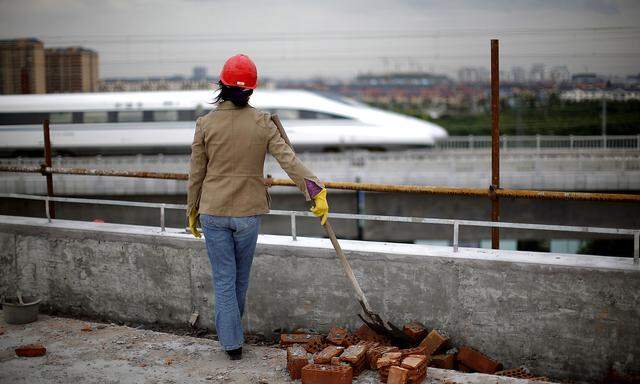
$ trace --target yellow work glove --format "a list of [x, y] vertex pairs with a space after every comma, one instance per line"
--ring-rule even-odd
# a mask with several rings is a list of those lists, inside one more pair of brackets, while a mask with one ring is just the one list
[[192, 209], [190, 213], [188, 218], [189, 224], [189, 229], [193, 235], [197, 238], [201, 238], [201, 234], [199, 230], [198, 232], [197, 226], [198, 220], [198, 213], [196, 209]]
[[322, 189], [318, 194], [313, 197], [314, 201], [314, 205], [310, 210], [314, 215], [321, 218], [321, 225], [324, 225], [326, 223], [329, 211], [329, 208], [326, 197], [327, 193], [326, 189]]

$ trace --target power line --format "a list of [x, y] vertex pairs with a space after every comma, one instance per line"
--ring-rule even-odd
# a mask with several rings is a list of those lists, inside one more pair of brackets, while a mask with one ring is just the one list
[[475, 37], [485, 34], [502, 37], [568, 34], [573, 33], [625, 33], [640, 34], [640, 27], [622, 26], [612, 26], [610, 27], [555, 28], [518, 28], [498, 30], [490, 29], [456, 29], [436, 31], [353, 31], [333, 32], [283, 33], [268, 33], [239, 35], [235, 34], [217, 34], [213, 36], [206, 36], [195, 34], [173, 35], [145, 35], [141, 34], [76, 36], [41, 36], [42, 39], [57, 40], [56, 44], [87, 44], [91, 43], [110, 44], [125, 43], [129, 44], [157, 43], [214, 42], [245, 42], [278, 41], [340, 40], [403, 39], [444, 38], [471, 36]]

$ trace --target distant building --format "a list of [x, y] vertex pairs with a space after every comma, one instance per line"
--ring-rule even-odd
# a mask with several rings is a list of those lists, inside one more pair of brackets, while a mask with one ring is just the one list
[[567, 67], [565, 66], [556, 66], [550, 69], [550, 76], [551, 80], [555, 83], [563, 83], [568, 82], [571, 80], [571, 76], [569, 71]]
[[522, 83], [526, 82], [526, 72], [524, 68], [519, 66], [515, 66], [511, 68], [511, 81], [517, 83]]
[[602, 88], [606, 87], [606, 80], [594, 73], [579, 73], [575, 74], [571, 77], [571, 81], [576, 88], [583, 89], [587, 89]]
[[198, 66], [193, 68], [192, 76], [192, 80], [197, 80], [195, 81], [202, 80], [206, 80], [207, 76], [207, 71], [206, 67], [200, 66]]
[[46, 87], [47, 93], [88, 92], [95, 92], [98, 87], [98, 56], [96, 52], [92, 50], [79, 47], [69, 47], [67, 48], [50, 48], [45, 50], [46, 74]]
[[446, 83], [450, 81], [448, 77], [444, 75], [437, 75], [428, 73], [416, 72], [414, 73], [394, 73], [383, 75], [376, 75], [370, 74], [357, 76], [355, 82], [358, 84], [373, 86], [386, 86], [419, 87], [430, 86], [438, 84]]
[[480, 76], [477, 69], [472, 67], [464, 67], [458, 70], [458, 78], [459, 82], [466, 83], [474, 83], [480, 81]]
[[537, 64], [533, 64], [530, 71], [529, 80], [533, 82], [539, 82], [544, 81], [546, 80], [545, 65], [541, 63], [535, 63]]
[[16, 94], [45, 93], [45, 61], [43, 43], [37, 39], [31, 38], [24, 39], [0, 40], [0, 94]]

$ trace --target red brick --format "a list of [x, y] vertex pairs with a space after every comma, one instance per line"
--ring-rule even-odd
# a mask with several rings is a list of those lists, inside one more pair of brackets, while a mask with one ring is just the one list
[[503, 376], [521, 379], [533, 380], [545, 382], [550, 380], [546, 377], [538, 376], [531, 374], [529, 370], [523, 367], [515, 368], [494, 372], [494, 374], [499, 376]]
[[361, 362], [365, 358], [366, 348], [364, 344], [357, 344], [346, 348], [340, 357], [340, 361], [345, 361], [351, 364], [355, 364]]
[[322, 336], [315, 334], [304, 334], [302, 333], [298, 334], [280, 334], [280, 347], [287, 347], [294, 344], [305, 344], [310, 343], [316, 341], [322, 342]]
[[384, 353], [398, 351], [398, 347], [388, 346], [378, 346], [374, 347], [367, 351], [367, 358], [370, 369], [376, 370], [377, 368], [376, 364], [378, 360]]
[[376, 364], [376, 368], [379, 369], [383, 367], [385, 367], [395, 365], [399, 365], [402, 357], [402, 354], [399, 352], [386, 352], [388, 353], [384, 353], [377, 361]]
[[331, 360], [331, 365], [340, 365], [341, 363], [339, 357], [335, 356], [337, 357], [332, 357]]
[[347, 347], [353, 345], [357, 344], [363, 340], [358, 337], [358, 336], [352, 334], [348, 334], [343, 343], [343, 346]]
[[317, 339], [305, 344], [304, 344], [306, 351], [310, 353], [318, 353], [325, 349], [329, 344], [320, 340], [321, 339]]
[[411, 370], [415, 370], [426, 367], [428, 360], [427, 356], [421, 355], [412, 355], [403, 359], [401, 365], [404, 368]]
[[457, 357], [458, 361], [467, 367], [481, 373], [493, 374], [497, 371], [502, 369], [502, 364], [475, 350], [469, 347], [465, 346], [460, 348]]
[[327, 365], [309, 364], [302, 369], [302, 384], [351, 384], [353, 379], [352, 367], [347, 365]]
[[314, 361], [315, 364], [327, 364], [331, 362], [332, 358], [339, 356], [344, 350], [344, 348], [339, 346], [329, 345], [315, 356]]
[[407, 369], [396, 366], [390, 367], [387, 380], [387, 384], [405, 384], [407, 383], [409, 371]]
[[457, 365], [458, 367], [458, 371], [466, 373], [470, 373], [474, 372], [474, 370], [468, 367], [462, 363], [460, 362], [459, 361]]
[[365, 324], [364, 324], [354, 332], [354, 335], [360, 338], [361, 340], [378, 342], [381, 345], [390, 345], [390, 342], [388, 338], [384, 336], [377, 333]]
[[306, 351], [303, 346], [299, 344], [296, 344], [287, 348], [287, 368], [289, 372], [291, 379], [295, 380], [300, 379], [301, 375], [301, 371], [303, 367], [310, 363], [308, 361], [308, 356]]
[[331, 328], [327, 337], [327, 341], [332, 344], [339, 346], [346, 346], [345, 343], [347, 337], [349, 333], [346, 329], [337, 327], [335, 327], [335, 326]]
[[16, 355], [23, 357], [35, 357], [42, 356], [46, 354], [46, 348], [41, 344], [27, 344], [29, 345], [18, 346], [15, 350]]
[[418, 346], [418, 347], [406, 349], [402, 349], [397, 352], [402, 352], [402, 358], [406, 357], [410, 355], [425, 355], [426, 357], [425, 347]]
[[441, 354], [432, 356], [429, 365], [433, 367], [443, 369], [447, 369], [451, 370], [455, 368], [455, 355], [451, 354]]
[[403, 332], [413, 339], [417, 343], [421, 342], [427, 334], [427, 330], [424, 325], [418, 322], [413, 322], [406, 324], [403, 328]]
[[444, 332], [437, 330], [432, 330], [420, 344], [419, 347], [425, 348], [425, 355], [429, 356], [433, 355], [446, 345], [449, 340], [448, 336]]

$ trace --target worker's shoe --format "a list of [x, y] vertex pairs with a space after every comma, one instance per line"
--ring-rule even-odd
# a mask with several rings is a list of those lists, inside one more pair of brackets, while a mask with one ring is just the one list
[[242, 357], [242, 347], [239, 348], [231, 350], [227, 350], [226, 352], [229, 357], [230, 360], [240, 360]]

